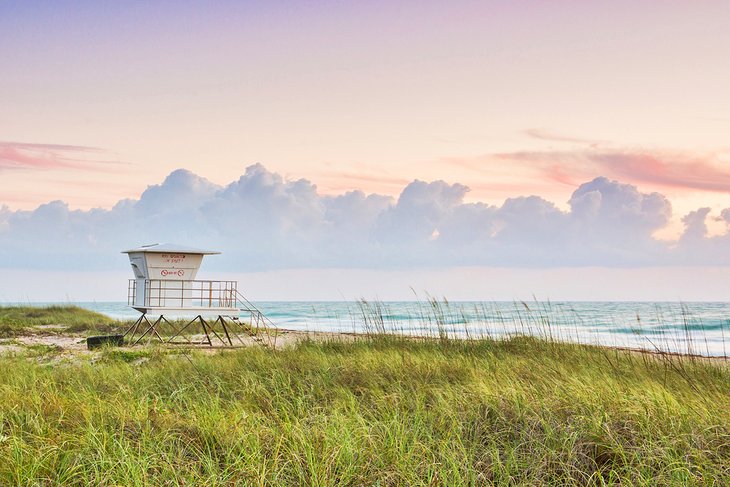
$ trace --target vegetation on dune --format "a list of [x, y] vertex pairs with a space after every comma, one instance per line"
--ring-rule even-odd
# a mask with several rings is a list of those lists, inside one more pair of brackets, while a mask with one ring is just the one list
[[154, 349], [104, 350], [97, 361], [56, 362], [53, 367], [19, 356], [5, 358], [0, 369], [0, 478], [0, 485], [54, 484], [71, 485], [461, 485], [508, 484], [537, 485], [727, 485], [730, 481], [730, 375], [725, 362], [661, 357], [525, 338], [497, 341], [420, 340], [373, 336], [353, 342], [305, 342], [293, 348], [276, 351], [256, 347], [211, 355]]
[[[49, 306], [0, 306], [0, 340], [28, 334], [78, 334], [87, 335], [103, 333], [121, 333], [129, 329], [134, 324], [133, 320], [115, 320], [103, 314], [72, 305], [53, 305]], [[175, 335], [184, 328], [187, 335], [204, 333], [205, 331], [199, 322], [186, 319], [165, 319], [155, 327], [157, 334], [164, 337]], [[228, 320], [230, 330], [248, 335], [265, 334], [263, 329], [253, 328], [247, 322], [239, 321], [234, 323]], [[139, 338], [155, 319], [139, 324], [134, 337]], [[213, 320], [208, 321], [208, 330], [221, 334], [225, 333], [220, 325], [216, 325]], [[276, 330], [269, 330], [265, 332], [272, 336], [276, 335]], [[156, 337], [147, 337], [143, 343], [150, 338], [155, 342]]]
[[54, 305], [50, 306], [0, 306], [0, 337], [12, 336], [38, 326], [56, 325], [68, 332], [106, 330], [118, 327], [119, 323], [105, 315], [72, 305]]

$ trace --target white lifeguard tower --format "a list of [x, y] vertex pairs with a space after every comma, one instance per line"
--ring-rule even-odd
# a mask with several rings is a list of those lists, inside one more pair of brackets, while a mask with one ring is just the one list
[[[268, 332], [276, 326], [237, 290], [237, 281], [195, 280], [204, 256], [221, 254], [217, 251], [205, 250], [174, 244], [152, 244], [124, 251], [128, 255], [134, 274], [134, 279], [129, 279], [128, 292], [128, 305], [143, 314], [124, 334], [130, 344], [137, 345], [146, 337], [150, 340], [154, 337], [166, 344], [175, 345], [198, 345], [234, 347], [234, 337], [242, 345], [246, 344], [235, 330], [241, 330], [256, 342], [271, 345], [272, 334]], [[202, 328], [201, 339], [192, 338], [184, 333], [197, 324]], [[193, 318], [176, 326], [165, 317]], [[164, 338], [158, 330], [163, 324], [170, 329], [170, 336]], [[240, 321], [249, 317], [249, 323]], [[142, 332], [135, 340], [138, 331]]]

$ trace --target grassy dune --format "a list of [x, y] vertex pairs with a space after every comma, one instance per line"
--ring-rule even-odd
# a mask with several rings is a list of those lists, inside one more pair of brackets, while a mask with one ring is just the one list
[[653, 356], [524, 338], [505, 341], [410, 340], [372, 335], [356, 342], [306, 342], [282, 351], [252, 348], [217, 354], [183, 353], [154, 349], [108, 349], [84, 361], [46, 361], [17, 355], [0, 361], [0, 485], [62, 484], [67, 485], [483, 485], [494, 484], [547, 485], [728, 485], [730, 481], [730, 374], [726, 363]]
[[107, 316], [75, 306], [65, 305], [55, 305], [46, 307], [30, 306], [0, 306], [0, 338], [26, 332], [40, 326], [56, 325], [69, 332], [93, 330], [104, 330], [119, 326], [119, 324]]

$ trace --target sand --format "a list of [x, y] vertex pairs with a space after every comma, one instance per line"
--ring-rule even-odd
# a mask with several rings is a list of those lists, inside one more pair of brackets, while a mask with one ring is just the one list
[[[64, 327], [60, 325], [44, 325], [33, 328], [38, 332], [27, 332], [12, 338], [0, 339], [0, 357], [35, 351], [44, 356], [42, 347], [60, 357], [80, 358], [84, 356], [93, 358], [101, 352], [97, 350], [88, 350], [86, 343], [86, 336], [82, 334], [68, 334], [61, 331]], [[338, 332], [322, 332], [279, 329], [270, 339], [263, 338], [258, 340], [244, 334], [240, 334], [240, 340], [232, 336], [235, 349], [252, 346], [262, 346], [279, 350], [292, 347], [305, 340], [324, 341], [353, 341], [367, 336], [363, 334]], [[730, 367], [730, 359], [723, 357], [690, 356], [644, 350], [606, 347], [608, 353], [624, 352], [643, 355], [656, 359], [701, 360], [724, 364]], [[225, 345], [212, 336], [213, 346], [201, 345], [188, 346], [184, 345], [163, 345], [168, 348], [189, 349], [193, 348], [203, 352], [215, 353], [232, 348]], [[163, 344], [157, 338], [150, 340], [146, 338], [134, 349], [140, 349], [147, 346], [159, 346]], [[194, 342], [205, 342], [205, 335], [200, 334], [188, 337]], [[405, 339], [423, 339], [418, 337], [406, 336]]]

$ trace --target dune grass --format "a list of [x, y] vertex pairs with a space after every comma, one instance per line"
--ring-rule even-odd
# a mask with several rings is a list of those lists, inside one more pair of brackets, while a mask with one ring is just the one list
[[730, 481], [730, 377], [726, 362], [648, 355], [527, 338], [461, 341], [371, 336], [351, 343], [306, 341], [293, 348], [275, 351], [256, 347], [215, 354], [172, 352], [153, 348], [104, 350], [95, 361], [55, 361], [53, 366], [21, 356], [2, 359], [0, 385], [0, 485], [504, 485], [728, 485]]
[[53, 305], [51, 306], [0, 306], [0, 336], [12, 336], [19, 333], [23, 333], [40, 326], [51, 325], [57, 325], [66, 331], [70, 332], [106, 330], [118, 327], [119, 323], [105, 315], [72, 305]]
[[[116, 333], [123, 333], [133, 325], [134, 320], [115, 320], [103, 314], [94, 312], [74, 305], [52, 305], [50, 306], [0, 306], [0, 339], [7, 339], [30, 334], [58, 334], [62, 335], [75, 334], [86, 335]], [[165, 319], [156, 328], [157, 333], [165, 338], [175, 335], [184, 327], [187, 335], [201, 334], [205, 331], [197, 320], [189, 325], [190, 319]], [[233, 325], [229, 323], [232, 331], [249, 335], [268, 335], [273, 337], [277, 333], [276, 329], [259, 329], [242, 320]], [[208, 332], [212, 329], [221, 335], [224, 333], [221, 327], [214, 325], [213, 320], [208, 320]], [[149, 322], [140, 324], [136, 336], [137, 338], [149, 327]]]

